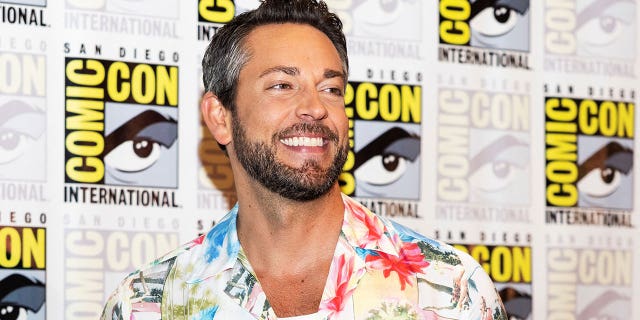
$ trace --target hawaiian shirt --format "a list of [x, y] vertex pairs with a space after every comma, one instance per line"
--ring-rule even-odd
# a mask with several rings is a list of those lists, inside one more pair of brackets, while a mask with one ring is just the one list
[[[345, 207], [343, 223], [318, 311], [314, 319], [507, 319], [502, 303], [488, 275], [473, 258], [445, 244], [425, 237], [373, 213], [353, 199], [343, 195]], [[182, 319], [186, 320], [215, 319], [278, 319], [249, 263], [238, 240], [236, 225], [238, 210], [237, 205], [207, 233], [126, 277], [106, 303], [102, 319]]]

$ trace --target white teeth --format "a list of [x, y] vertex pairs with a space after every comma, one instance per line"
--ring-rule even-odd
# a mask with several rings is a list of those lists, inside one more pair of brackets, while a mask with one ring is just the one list
[[284, 144], [288, 146], [295, 146], [293, 147], [300, 146], [312, 147], [315, 146], [322, 146], [323, 144], [323, 139], [319, 137], [314, 138], [306, 137], [294, 137], [290, 138], [282, 139], [280, 141]]

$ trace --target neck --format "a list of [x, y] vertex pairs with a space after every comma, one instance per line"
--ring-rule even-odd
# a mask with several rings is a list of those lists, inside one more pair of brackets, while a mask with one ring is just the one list
[[344, 205], [338, 184], [336, 183], [329, 192], [314, 200], [302, 202], [291, 200], [265, 190], [260, 186], [253, 184], [251, 190], [242, 191], [238, 192], [239, 209], [238, 214], [238, 234], [240, 242], [252, 265], [255, 269], [262, 265], [268, 269], [271, 267], [278, 268], [280, 263], [286, 263], [289, 269], [295, 268], [298, 263], [300, 268], [305, 268], [305, 263], [313, 263], [322, 257], [332, 257], [342, 225], [344, 213]]
[[328, 193], [315, 200], [301, 202], [284, 198], [267, 190], [258, 183], [244, 180], [245, 175], [236, 180], [239, 207], [237, 224], [238, 238], [250, 264], [274, 311], [280, 317], [314, 313], [318, 309], [327, 279], [344, 218], [344, 205], [339, 186], [336, 182]]

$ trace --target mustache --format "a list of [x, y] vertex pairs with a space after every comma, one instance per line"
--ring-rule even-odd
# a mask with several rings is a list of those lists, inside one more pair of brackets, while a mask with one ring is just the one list
[[280, 131], [274, 135], [275, 141], [289, 136], [303, 134], [313, 134], [322, 136], [323, 138], [336, 143], [338, 142], [338, 135], [328, 127], [325, 125], [317, 123], [298, 123]]

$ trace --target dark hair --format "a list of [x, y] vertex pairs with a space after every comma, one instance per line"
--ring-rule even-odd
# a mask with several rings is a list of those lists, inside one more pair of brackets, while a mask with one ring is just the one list
[[342, 30], [342, 23], [336, 14], [328, 12], [328, 8], [324, 1], [310, 0], [264, 0], [257, 9], [243, 13], [237, 16], [230, 22], [217, 30], [208, 47], [202, 61], [203, 80], [205, 92], [211, 92], [216, 95], [224, 106], [233, 112], [235, 107], [236, 85], [238, 81], [240, 71], [250, 57], [248, 50], [244, 45], [246, 37], [257, 27], [269, 24], [281, 24], [288, 23], [307, 24], [323, 32], [332, 42], [342, 61], [344, 75], [348, 74], [348, 60], [345, 36]]

